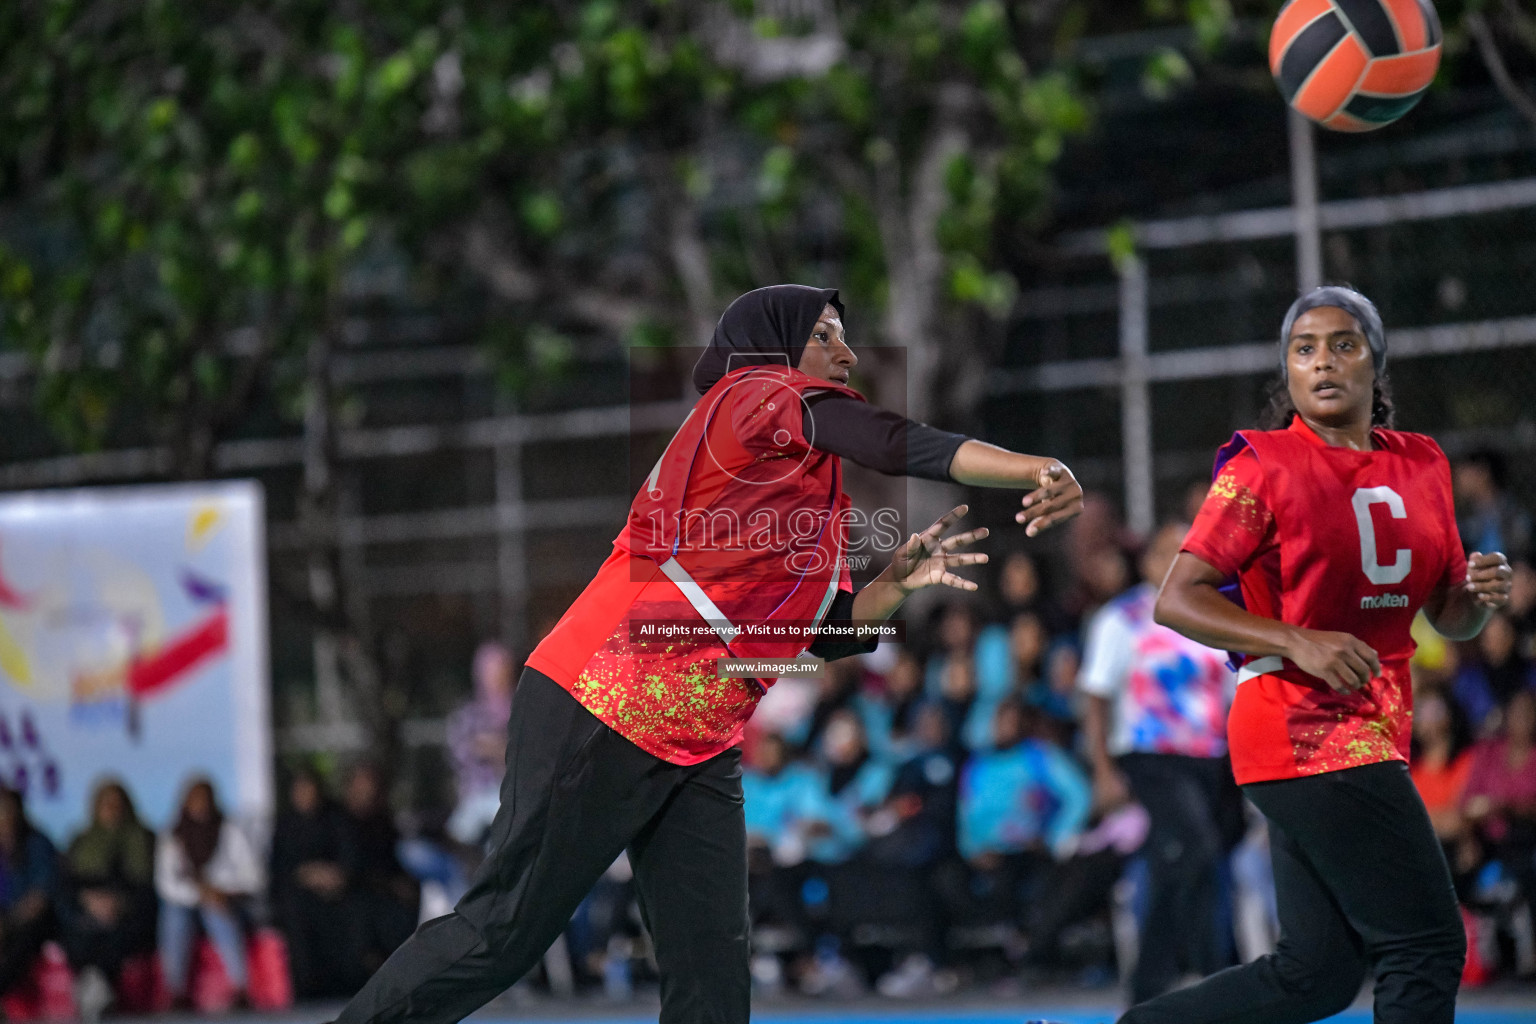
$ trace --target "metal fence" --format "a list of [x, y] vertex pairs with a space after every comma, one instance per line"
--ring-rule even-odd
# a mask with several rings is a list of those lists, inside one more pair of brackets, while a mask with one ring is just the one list
[[[1536, 429], [1536, 178], [1522, 178], [1368, 198], [1316, 203], [1305, 150], [1295, 163], [1297, 201], [1288, 206], [1137, 223], [1135, 255], [1112, 262], [1105, 230], [1060, 237], [1057, 283], [1021, 293], [1012, 318], [1009, 347], [992, 373], [980, 417], [989, 440], [1067, 457], [1085, 483], [1122, 498], [1131, 527], [1145, 531], [1208, 471], [1213, 450], [1235, 428], [1252, 424], [1278, 356], [1272, 333], [1301, 282], [1347, 278], [1376, 299], [1388, 320], [1392, 375], [1405, 427], [1433, 434], [1452, 455], [1487, 444], [1514, 456], [1515, 488], [1528, 502], [1536, 492]], [[477, 640], [498, 634], [522, 644], [569, 602], [604, 556], [630, 499], [631, 447], [663, 442], [685, 413], [687, 400], [627, 403], [622, 360], [606, 362], [562, 392], [538, 396], [539, 408], [508, 410], [481, 351], [422, 330], [416, 336], [394, 332], [388, 345], [358, 345], [337, 356], [336, 377], [366, 398], [368, 414], [339, 438], [348, 499], [340, 530], [346, 565], [412, 688], [404, 738], [419, 748], [442, 742], [441, 715], [468, 691], [462, 671]], [[269, 494], [276, 699], [283, 748], [345, 750], [363, 743], [337, 692], [314, 680], [309, 637], [300, 606], [284, 607], [281, 582], [306, 572], [296, 514], [303, 450], [297, 436], [226, 441], [215, 452], [218, 473], [262, 479]], [[170, 453], [151, 448], [119, 449], [88, 455], [28, 458], [9, 445], [0, 489], [137, 481], [166, 472]], [[6, 416], [16, 416], [26, 365], [0, 360]]]

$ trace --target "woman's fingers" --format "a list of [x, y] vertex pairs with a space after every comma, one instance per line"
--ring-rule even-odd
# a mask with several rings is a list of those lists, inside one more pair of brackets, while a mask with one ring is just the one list
[[948, 551], [961, 546], [967, 545], [986, 538], [990, 532], [985, 526], [945, 538], [940, 545], [941, 550]]
[[968, 512], [968, 504], [961, 504], [943, 515], [926, 529], [922, 534], [934, 536], [941, 534]]
[[947, 553], [943, 556], [945, 566], [986, 564], [989, 560], [989, 556], [985, 553], [975, 552], [967, 552], [965, 553]]
[[939, 582], [946, 586], [967, 591], [976, 591], [978, 588], [978, 584], [950, 572], [945, 572], [940, 578]]
[[1082, 505], [1080, 496], [1075, 496], [1063, 502], [1061, 508], [1044, 507], [1032, 516], [1027, 511], [1016, 516], [1016, 521], [1026, 524], [1026, 535], [1032, 537], [1062, 522], [1075, 516], [1081, 511]]

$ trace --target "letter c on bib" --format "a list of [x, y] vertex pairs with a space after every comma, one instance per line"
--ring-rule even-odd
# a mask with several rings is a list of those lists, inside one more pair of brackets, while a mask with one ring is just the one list
[[1379, 562], [1376, 536], [1369, 506], [1380, 503], [1387, 505], [1393, 519], [1407, 519], [1406, 509], [1402, 497], [1389, 486], [1356, 489], [1352, 497], [1352, 504], [1359, 532], [1361, 547], [1362, 569], [1369, 580], [1375, 585], [1390, 585], [1400, 583], [1411, 571], [1412, 550], [1403, 548], [1397, 549], [1394, 563], [1385, 566]]

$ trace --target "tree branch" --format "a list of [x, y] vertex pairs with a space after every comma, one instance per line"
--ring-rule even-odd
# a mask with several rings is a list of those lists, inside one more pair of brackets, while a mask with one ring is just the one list
[[1491, 30], [1481, 13], [1469, 13], [1465, 19], [1465, 26], [1476, 43], [1482, 59], [1499, 90], [1524, 118], [1536, 126], [1536, 99], [1521, 89], [1510, 74], [1499, 51]]

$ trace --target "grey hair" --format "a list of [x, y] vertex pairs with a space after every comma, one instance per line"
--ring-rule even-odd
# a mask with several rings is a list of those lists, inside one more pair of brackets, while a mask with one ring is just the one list
[[1356, 320], [1365, 336], [1372, 354], [1375, 373], [1378, 378], [1384, 374], [1387, 357], [1386, 339], [1380, 313], [1370, 299], [1349, 286], [1328, 285], [1315, 288], [1298, 298], [1290, 307], [1282, 323], [1280, 358], [1282, 380], [1287, 379], [1286, 355], [1292, 330], [1297, 319], [1306, 312], [1319, 307], [1335, 307], [1347, 312]]

